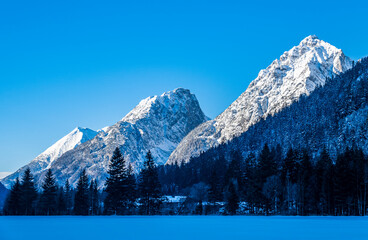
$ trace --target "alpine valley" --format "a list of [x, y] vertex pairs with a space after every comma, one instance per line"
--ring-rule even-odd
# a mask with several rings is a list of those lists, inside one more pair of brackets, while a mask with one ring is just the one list
[[24, 170], [29, 167], [34, 175], [36, 183], [40, 184], [47, 169], [52, 170], [59, 184], [63, 184], [68, 179], [74, 187], [82, 170], [86, 169], [88, 175], [102, 186], [107, 176], [107, 168], [114, 149], [118, 146], [127, 161], [137, 174], [142, 168], [145, 154], [150, 149], [157, 165], [170, 165], [187, 163], [191, 159], [195, 159], [212, 154], [220, 149], [227, 153], [240, 148], [244, 158], [251, 153], [258, 154], [266, 142], [272, 146], [283, 145], [283, 154], [291, 147], [312, 149], [314, 156], [320, 155], [321, 146], [325, 147], [334, 155], [354, 142], [365, 149], [367, 145], [364, 139], [368, 137], [365, 130], [367, 115], [364, 91], [367, 81], [366, 60], [358, 61], [352, 71], [354, 62], [339, 49], [315, 36], [307, 36], [300, 44], [285, 52], [265, 69], [260, 71], [258, 76], [241, 95], [221, 114], [212, 120], [208, 119], [202, 111], [196, 97], [188, 90], [181, 88], [142, 100], [138, 105], [119, 122], [100, 131], [95, 131], [84, 128], [77, 128], [57, 142], [27, 165], [0, 181], [8, 188]]

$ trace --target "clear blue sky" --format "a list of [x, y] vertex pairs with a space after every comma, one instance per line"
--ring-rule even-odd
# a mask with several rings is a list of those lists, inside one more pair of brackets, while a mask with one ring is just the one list
[[188, 88], [197, 96], [205, 113], [212, 118], [218, 115], [242, 93], [259, 72], [285, 51], [296, 45], [305, 37], [312, 34], [344, 50], [345, 54], [355, 59], [368, 55], [368, 22], [367, 18], [368, 4], [363, 1], [268, 1], [168, 1], [64, 1], [0, 1], [0, 172], [13, 171], [30, 161], [60, 138], [77, 126], [98, 129], [118, 121], [143, 98], [180, 87]]

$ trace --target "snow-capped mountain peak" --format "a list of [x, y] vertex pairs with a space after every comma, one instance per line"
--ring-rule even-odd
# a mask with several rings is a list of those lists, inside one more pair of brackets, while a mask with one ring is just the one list
[[155, 105], [162, 105], [167, 109], [171, 111], [176, 111], [177, 106], [185, 104], [185, 101], [192, 100], [196, 100], [195, 95], [191, 94], [188, 89], [180, 88], [174, 89], [176, 90], [166, 92], [160, 95], [152, 96], [146, 98], [140, 101], [140, 103], [124, 117], [121, 121], [126, 122], [135, 123], [137, 120], [149, 117], [151, 113], [154, 115]]
[[[166, 92], [161, 95], [149, 97], [143, 100], [121, 120], [112, 126], [106, 127], [96, 133], [95, 137], [90, 140], [76, 146], [77, 140], [82, 138], [80, 133], [86, 135], [87, 130], [78, 128], [73, 131], [47, 150], [47, 153], [54, 153], [55, 158], [46, 164], [39, 164], [36, 171], [32, 170], [34, 172], [36, 181], [40, 184], [46, 169], [51, 168], [59, 184], [64, 184], [66, 179], [69, 179], [70, 183], [75, 185], [81, 170], [86, 169], [91, 178], [97, 179], [102, 187], [107, 175], [106, 173], [111, 156], [115, 148], [119, 147], [127, 162], [131, 164], [137, 173], [143, 165], [147, 151], [150, 149], [157, 164], [164, 164], [171, 153], [182, 139], [194, 128], [209, 119], [203, 113], [195, 96], [187, 89], [179, 88], [172, 91]], [[8, 183], [8, 179], [4, 179], [4, 183]], [[34, 163], [41, 162], [35, 159]], [[24, 168], [18, 171], [24, 172]], [[69, 149], [66, 153], [64, 150]], [[62, 153], [61, 157], [58, 153]]]
[[77, 127], [74, 129], [68, 134], [59, 140], [54, 144], [43, 152], [40, 156], [47, 156], [47, 157], [43, 159], [51, 163], [60, 156], [67, 151], [68, 151], [74, 148], [80, 144], [91, 139], [97, 135], [97, 132], [94, 131], [88, 128]]
[[311, 35], [302, 40], [300, 44], [283, 53], [280, 58], [275, 60], [265, 69], [260, 71], [256, 79], [251, 82], [246, 91], [221, 114], [213, 120], [205, 123], [199, 126], [186, 136], [171, 155], [167, 163], [169, 164], [187, 161], [193, 156], [198, 156], [200, 153], [243, 133], [251, 126], [257, 123], [261, 119], [280, 111], [297, 100], [304, 94], [309, 95], [317, 86], [324, 86], [327, 78], [345, 71], [351, 68], [352, 62], [341, 50], [324, 41], [319, 39], [315, 36]]
[[160, 95], [149, 97], [143, 100], [120, 121], [101, 132], [93, 139], [64, 154], [52, 164], [51, 168], [54, 169], [58, 179], [62, 182], [68, 178], [72, 184], [77, 181], [78, 175], [83, 166], [91, 177], [96, 178], [102, 185], [106, 177], [106, 172], [110, 158], [115, 148], [119, 147], [127, 162], [131, 164], [137, 173], [142, 168], [146, 152], [150, 149], [157, 164], [164, 164], [171, 153], [182, 139], [194, 128], [207, 120], [200, 107], [195, 95], [186, 89], [180, 88], [167, 92]]
[[66, 152], [73, 149], [83, 143], [93, 138], [97, 135], [97, 132], [92, 130], [88, 128], [76, 127], [72, 131], [52, 145], [30, 162], [30, 163], [19, 169], [14, 173], [2, 179], [2, 181], [8, 188], [16, 178], [21, 176], [25, 169], [29, 167], [33, 173], [37, 175], [41, 171], [50, 168], [53, 162]]

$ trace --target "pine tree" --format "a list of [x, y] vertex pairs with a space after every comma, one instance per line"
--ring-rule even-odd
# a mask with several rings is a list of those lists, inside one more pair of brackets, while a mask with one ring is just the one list
[[57, 206], [57, 214], [60, 215], [65, 215], [67, 213], [65, 194], [64, 189], [65, 188], [61, 187], [58, 189]]
[[265, 183], [263, 184], [262, 193], [265, 198], [263, 204], [265, 208], [267, 214], [270, 213], [277, 214], [279, 210], [279, 209], [280, 198], [282, 190], [282, 186], [281, 181], [278, 175], [273, 175], [269, 177], [268, 177]]
[[299, 156], [300, 156], [299, 152], [294, 150], [290, 148], [287, 153], [286, 158], [283, 160], [281, 172], [281, 179], [284, 189], [283, 203], [283, 207], [284, 211], [288, 214], [297, 214], [296, 202], [297, 200], [297, 184], [299, 164]]
[[219, 158], [215, 160], [214, 164], [212, 164], [210, 168], [209, 181], [208, 179], [209, 186], [208, 199], [209, 201], [213, 206], [214, 209], [216, 207], [216, 203], [222, 201], [223, 199], [223, 191], [222, 191], [225, 184], [226, 173], [227, 171], [226, 160], [222, 154], [220, 154]]
[[365, 168], [367, 160], [364, 155], [362, 149], [355, 149], [354, 154], [353, 161], [354, 165], [353, 170], [355, 177], [355, 187], [354, 194], [356, 197], [355, 203], [356, 207], [355, 206], [356, 211], [355, 215], [364, 216], [366, 210], [365, 206], [366, 198], [366, 185], [365, 181], [366, 175]]
[[250, 154], [247, 158], [245, 162], [244, 175], [245, 182], [244, 185], [244, 193], [246, 201], [249, 205], [250, 213], [254, 214], [256, 210], [256, 207], [260, 207], [260, 200], [262, 197], [262, 190], [258, 178], [259, 178], [258, 173], [259, 168], [258, 165], [257, 160], [254, 154]]
[[277, 165], [276, 165], [274, 157], [273, 157], [269, 148], [267, 144], [265, 144], [264, 147], [261, 152], [259, 158], [259, 164], [258, 162], [259, 168], [259, 176], [262, 183], [265, 183], [267, 178], [275, 174], [277, 170]]
[[277, 172], [277, 167], [274, 156], [272, 155], [270, 150], [267, 144], [265, 144], [259, 156], [257, 167], [258, 165], [256, 176], [256, 192], [257, 190], [256, 196], [258, 197], [256, 200], [258, 204], [257, 205], [261, 208], [263, 208], [267, 214], [272, 205], [272, 201], [271, 203], [268, 198], [262, 193], [263, 191], [264, 185], [267, 181], [268, 178], [276, 174]]
[[298, 192], [298, 198], [299, 205], [298, 207], [300, 216], [301, 215], [308, 215], [312, 213], [313, 203], [313, 195], [314, 197], [312, 181], [313, 169], [308, 152], [304, 149], [302, 156], [302, 158], [298, 173], [298, 178], [297, 182], [299, 191]]
[[228, 189], [228, 193], [226, 206], [226, 210], [229, 215], [235, 215], [239, 206], [239, 198], [235, 184], [232, 182], [230, 182]]
[[333, 207], [334, 177], [334, 169], [332, 161], [326, 149], [324, 148], [318, 161], [316, 165], [315, 175], [316, 181], [316, 193], [315, 197], [317, 204], [316, 208], [317, 214], [322, 215], [328, 215], [333, 214], [333, 210], [334, 206]]
[[97, 182], [96, 180], [92, 180], [90, 184], [89, 191], [90, 198], [89, 196], [90, 202], [90, 210], [91, 214], [89, 215], [98, 215], [99, 213], [99, 202]]
[[105, 186], [106, 186], [105, 191], [107, 195], [105, 199], [105, 212], [108, 214], [123, 214], [127, 208], [128, 190], [127, 182], [128, 180], [128, 175], [126, 167], [126, 163], [124, 158], [121, 153], [118, 147], [114, 151], [113, 155], [110, 161], [108, 172], [109, 176], [106, 181]]
[[335, 199], [337, 211], [337, 215], [350, 215], [352, 208], [353, 199], [352, 197], [354, 182], [354, 178], [352, 170], [352, 151], [349, 149], [347, 149], [344, 154], [338, 156], [335, 166], [336, 172], [336, 177], [334, 189], [335, 191]]
[[231, 161], [227, 170], [226, 177], [226, 184], [229, 184], [232, 180], [232, 182], [236, 181], [236, 185], [241, 186], [243, 182], [242, 169], [242, 161], [243, 161], [242, 157], [240, 153], [236, 151], [231, 154]]
[[213, 204], [217, 203], [216, 202], [221, 200], [221, 193], [220, 184], [218, 180], [217, 170], [213, 169], [209, 180], [209, 186], [210, 186], [208, 195], [209, 201], [210, 202]]
[[293, 184], [296, 183], [298, 174], [298, 152], [293, 150], [294, 149], [290, 148], [287, 153], [286, 158], [284, 159], [282, 171], [282, 179], [284, 183], [286, 179], [288, 176], [288, 178]]
[[69, 215], [72, 213], [73, 204], [72, 199], [72, 191], [71, 187], [69, 183], [69, 180], [66, 180], [64, 187], [65, 191], [65, 200], [66, 214]]
[[144, 163], [144, 167], [141, 172], [140, 177], [139, 189], [140, 191], [140, 210], [142, 214], [147, 215], [154, 215], [159, 213], [160, 206], [162, 203], [162, 195], [160, 190], [161, 186], [158, 177], [158, 172], [153, 159], [152, 155], [150, 151], [148, 151], [146, 156], [146, 160]]
[[136, 179], [134, 174], [133, 169], [131, 164], [130, 163], [127, 170], [128, 176], [126, 183], [127, 182], [127, 204], [128, 213], [130, 214], [134, 213], [134, 209], [136, 208], [137, 189], [136, 183]]
[[49, 215], [53, 215], [56, 213], [57, 203], [57, 187], [55, 181], [55, 179], [50, 168], [47, 172], [42, 186], [43, 191], [41, 195], [39, 205], [40, 203], [40, 210], [42, 214]]
[[89, 211], [89, 181], [85, 169], [81, 172], [77, 185], [76, 192], [74, 200], [74, 214], [79, 215], [88, 215]]
[[33, 176], [31, 172], [30, 168], [27, 168], [22, 176], [21, 185], [20, 190], [21, 188], [21, 195], [20, 199], [21, 199], [20, 203], [22, 211], [22, 214], [29, 215], [35, 214], [35, 202], [38, 196], [38, 195], [34, 182]]
[[21, 193], [22, 195], [21, 189], [21, 185], [18, 178], [17, 177], [15, 182], [12, 186], [9, 194], [6, 200], [4, 208], [4, 213], [7, 215], [17, 215], [21, 214]]

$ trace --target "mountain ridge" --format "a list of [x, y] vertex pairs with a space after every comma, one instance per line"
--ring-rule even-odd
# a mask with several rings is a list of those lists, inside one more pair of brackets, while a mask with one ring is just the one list
[[188, 161], [192, 157], [196, 157], [202, 152], [234, 138], [244, 132], [251, 126], [255, 124], [265, 117], [275, 114], [299, 99], [304, 94], [309, 95], [316, 87], [325, 85], [326, 78], [334, 76], [351, 68], [352, 64], [352, 60], [344, 55], [341, 49], [339, 49], [319, 39], [315, 36], [311, 35], [302, 40], [300, 44], [283, 53], [280, 58], [273, 61], [267, 68], [260, 71], [256, 79], [251, 82], [246, 90], [223, 112], [213, 120], [208, 121], [202, 124], [190, 132], [182, 141], [170, 156], [166, 164], [180, 164]]
[[[195, 127], [208, 119], [204, 114], [195, 95], [191, 93], [188, 89], [178, 88], [172, 91], [166, 92], [161, 95], [153, 96], [144, 99], [124, 117], [114, 125], [104, 128], [104, 130], [97, 133], [95, 137], [87, 141], [64, 153], [59, 157], [50, 163], [48, 167], [52, 169], [59, 184], [63, 185], [68, 178], [72, 185], [75, 185], [81, 170], [85, 169], [90, 176], [98, 181], [101, 187], [107, 175], [106, 171], [108, 167], [109, 161], [114, 149], [118, 146], [129, 164], [130, 163], [137, 173], [143, 165], [144, 157], [147, 151], [151, 150], [157, 164], [164, 164], [171, 153], [183, 137]], [[45, 172], [44, 169], [35, 173], [35, 180], [39, 186]], [[5, 183], [9, 184], [8, 178]]]
[[77, 127], [69, 133], [60, 139], [40, 154], [28, 164], [20, 168], [15, 172], [7, 176], [1, 180], [6, 187], [10, 187], [10, 186], [15, 180], [18, 176], [20, 178], [25, 169], [29, 167], [34, 174], [38, 174], [39, 172], [49, 168], [53, 162], [66, 152], [73, 149], [83, 143], [93, 138], [97, 135], [97, 132], [88, 128]]
[[266, 143], [272, 152], [273, 151], [280, 155], [278, 158], [286, 155], [289, 149], [302, 151], [306, 150], [313, 161], [317, 160], [321, 153], [326, 150], [331, 158], [335, 160], [348, 149], [361, 149], [364, 154], [368, 154], [368, 135], [367, 131], [368, 123], [368, 57], [358, 60], [354, 67], [334, 78], [328, 80], [325, 87], [319, 87], [309, 95], [302, 96], [298, 101], [272, 116], [263, 119], [258, 123], [252, 126], [238, 137], [220, 145], [216, 148], [212, 148], [195, 158], [199, 162], [204, 159], [218, 158], [219, 155], [224, 155], [228, 158], [235, 151], [239, 151], [246, 160], [259, 156]]

